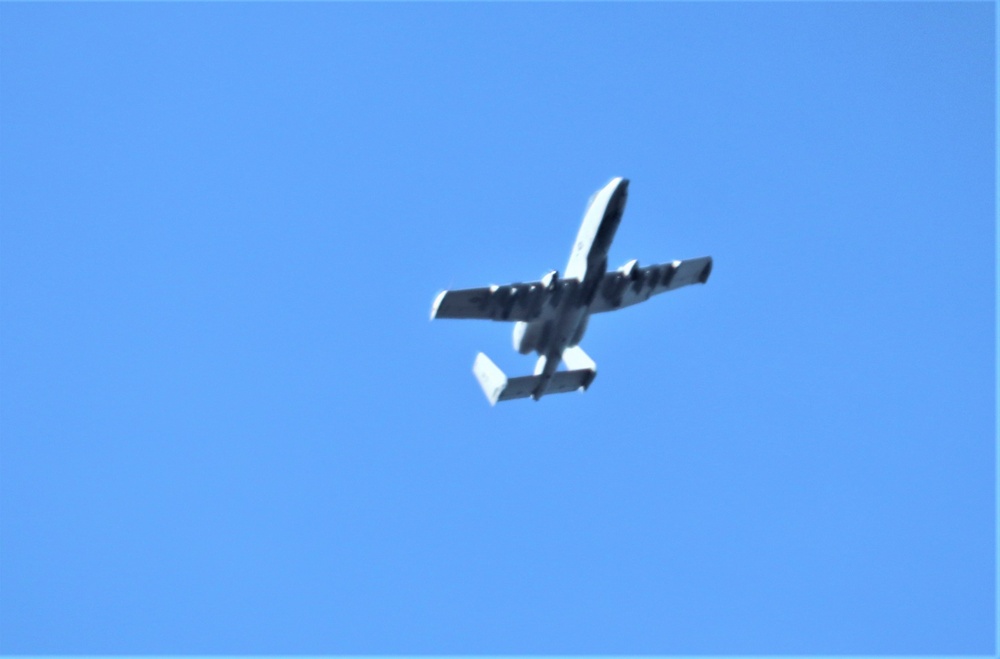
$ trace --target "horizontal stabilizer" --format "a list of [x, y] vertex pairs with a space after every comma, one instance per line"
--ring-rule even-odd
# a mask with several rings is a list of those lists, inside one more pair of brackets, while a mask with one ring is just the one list
[[[543, 376], [537, 375], [508, 378], [497, 365], [483, 353], [478, 353], [474, 364], [473, 371], [491, 405], [508, 400], [531, 397], [543, 380]], [[541, 395], [569, 392], [588, 387], [596, 375], [596, 371], [589, 369], [577, 369], [579, 370], [558, 371], [553, 374]]]

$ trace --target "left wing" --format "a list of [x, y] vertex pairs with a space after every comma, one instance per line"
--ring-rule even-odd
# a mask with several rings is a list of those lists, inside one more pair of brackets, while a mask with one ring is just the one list
[[622, 308], [645, 301], [651, 296], [695, 283], [706, 283], [713, 265], [711, 256], [638, 268], [634, 261], [621, 270], [606, 273], [599, 285], [597, 293], [590, 307], [590, 313], [598, 313]]
[[530, 322], [540, 317], [547, 309], [558, 307], [568, 287], [579, 284], [574, 280], [559, 280], [547, 286], [541, 282], [523, 283], [480, 288], [444, 291], [436, 297], [431, 313], [431, 318], [486, 319], [501, 321], [517, 321]]

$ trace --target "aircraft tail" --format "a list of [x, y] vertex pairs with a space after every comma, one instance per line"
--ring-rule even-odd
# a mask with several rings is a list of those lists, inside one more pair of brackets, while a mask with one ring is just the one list
[[[543, 382], [543, 376], [537, 375], [508, 378], [498, 366], [483, 353], [479, 353], [474, 363], [473, 371], [491, 405], [508, 400], [530, 397], [536, 394], [536, 390]], [[544, 390], [538, 393], [537, 398], [543, 395], [568, 392], [587, 388], [596, 376], [596, 368], [579, 368], [575, 370], [558, 371], [553, 374]]]

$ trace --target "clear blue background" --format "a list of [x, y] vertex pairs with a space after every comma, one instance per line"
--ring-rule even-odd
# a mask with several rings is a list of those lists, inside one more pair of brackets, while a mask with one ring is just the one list
[[[995, 635], [994, 492], [994, 5], [989, 3], [669, 4], [110, 4], [0, 5], [0, 329], [2, 401], [0, 471], [0, 650], [9, 653], [990, 653]], [[590, 392], [489, 407], [469, 370], [481, 349], [513, 376], [529, 372], [534, 362], [511, 351], [510, 325], [427, 319], [438, 290], [534, 279], [565, 264], [587, 196], [618, 174], [632, 179], [629, 205], [611, 253], [611, 266], [713, 255], [712, 280], [594, 320], [583, 345], [600, 367]]]

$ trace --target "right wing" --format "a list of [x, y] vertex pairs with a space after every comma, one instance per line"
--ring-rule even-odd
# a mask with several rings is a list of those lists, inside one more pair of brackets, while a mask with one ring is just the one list
[[621, 271], [607, 272], [598, 286], [597, 293], [589, 309], [593, 314], [626, 307], [646, 300], [653, 295], [672, 290], [687, 285], [706, 282], [712, 270], [712, 257], [703, 257], [699, 258], [632, 269], [628, 274]]
[[442, 318], [467, 319], [488, 319], [500, 321], [517, 321], [530, 322], [538, 318], [548, 309], [558, 307], [568, 287], [579, 284], [574, 280], [558, 280], [551, 286], [545, 286], [540, 282], [524, 283], [469, 289], [442, 291], [435, 300], [431, 313], [431, 319]]

